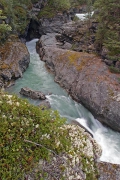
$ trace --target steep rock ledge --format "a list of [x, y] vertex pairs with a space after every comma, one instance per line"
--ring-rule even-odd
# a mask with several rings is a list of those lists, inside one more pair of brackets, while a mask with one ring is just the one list
[[22, 77], [22, 73], [25, 71], [29, 64], [30, 60], [30, 56], [26, 46], [17, 39], [13, 41], [11, 40], [6, 42], [4, 45], [0, 47], [0, 88], [10, 86], [12, 82], [13, 81], [18, 78], [21, 77]]
[[54, 72], [55, 76], [55, 81], [59, 83], [62, 87], [66, 89], [71, 96], [77, 101], [83, 103], [85, 107], [87, 107], [97, 118], [99, 120], [113, 129], [120, 132], [120, 92], [119, 75], [110, 73], [107, 66], [104, 64], [100, 58], [93, 54], [72, 51], [59, 48], [59, 43], [57, 43], [55, 36], [58, 34], [48, 34], [42, 36], [37, 45], [37, 50], [40, 55], [41, 60], [45, 61], [47, 66], [50, 70]]

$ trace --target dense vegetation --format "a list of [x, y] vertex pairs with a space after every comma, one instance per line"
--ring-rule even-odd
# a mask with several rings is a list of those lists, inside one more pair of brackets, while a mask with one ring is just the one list
[[97, 21], [99, 22], [98, 30], [96, 36], [96, 40], [98, 47], [99, 45], [99, 50], [101, 50], [103, 46], [108, 50], [108, 57], [106, 58], [113, 60], [120, 60], [120, 0], [106, 0], [108, 1], [100, 0], [96, 0], [95, 3], [95, 9], [99, 10], [98, 11], [97, 17]]
[[[119, 0], [110, 0], [106, 1], [102, 0], [54, 0], [48, 0], [44, 9], [39, 12], [38, 18], [43, 17], [52, 17], [54, 16], [56, 12], [66, 10], [74, 6], [78, 6], [83, 4], [87, 4], [88, 8], [87, 8], [89, 12], [90, 5], [91, 7], [94, 3], [94, 6], [98, 13], [95, 16], [95, 17], [99, 23], [98, 28], [96, 35], [96, 46], [99, 51], [101, 51], [104, 46], [107, 50], [108, 51], [107, 55], [107, 58], [113, 60], [120, 60], [120, 4]], [[37, 0], [25, 0], [27, 1], [21, 0], [0, 0], [0, 41], [2, 42], [6, 39], [9, 34], [10, 33], [23, 34], [27, 26], [29, 23], [31, 16], [31, 10], [33, 6], [33, 3], [37, 3], [39, 1]]]
[[[38, 0], [0, 0], [0, 20], [1, 18], [0, 25], [0, 41], [2, 42], [7, 38], [10, 33], [13, 33], [18, 35], [24, 33], [30, 21], [30, 19], [32, 16], [31, 9], [32, 11], [33, 3], [38, 3]], [[77, 5], [85, 3], [85, 0], [75, 0], [77, 1], [69, 0], [48, 0], [44, 9], [44, 11], [41, 11], [38, 17], [45, 16], [43, 15], [51, 17], [55, 15], [55, 13], [62, 10], [66, 10], [69, 9], [74, 3], [74, 6]]]
[[[0, 41], [2, 41], [2, 42], [6, 39], [9, 34], [9, 33], [20, 34], [24, 33], [25, 29], [27, 26], [29, 22], [30, 18], [30, 11], [32, 7], [32, 3], [31, 0], [25, 0], [27, 1], [21, 0], [0, 0], [0, 8], [2, 11], [2, 17], [0, 14], [0, 19], [2, 20], [0, 24]], [[4, 31], [1, 30], [3, 25], [4, 25]], [[9, 25], [9, 30], [8, 28]], [[10, 31], [11, 29], [11, 33]]]
[[[12, 29], [10, 25], [6, 24], [5, 24], [4, 20], [3, 22], [4, 23], [0, 24], [0, 37], [1, 37], [4, 39], [6, 37], [7, 33], [9, 33]], [[7, 17], [2, 15], [2, 10], [0, 10], [0, 19], [5, 20]], [[2, 38], [0, 38], [0, 39], [1, 39]]]
[[46, 6], [41, 10], [38, 16], [39, 18], [44, 17], [50, 18], [54, 17], [55, 14], [59, 11], [63, 11], [68, 10], [72, 7], [80, 6], [81, 5], [86, 3], [86, 0], [48, 0], [48, 2]]
[[[65, 123], [65, 119], [61, 118], [56, 111], [48, 110], [43, 111], [38, 107], [32, 106], [26, 101], [20, 99], [15, 96], [8, 95], [0, 92], [0, 180], [7, 180], [24, 178], [24, 175], [30, 172], [36, 166], [38, 161], [41, 159], [49, 160], [49, 154], [51, 151], [57, 154], [68, 150], [70, 145], [70, 140], [68, 137], [68, 131], [59, 128]], [[49, 15], [49, 18], [53, 16], [55, 12], [63, 10], [67, 10], [71, 7], [71, 3], [77, 6], [81, 4], [88, 4], [88, 9], [95, 1], [95, 7], [98, 11], [96, 18], [99, 23], [98, 29], [96, 35], [96, 44], [100, 51], [103, 46], [109, 50], [108, 58], [112, 60], [120, 60], [120, 4], [119, 0], [107, 0], [109, 1], [98, 0], [94, 1], [90, 0], [75, 0], [77, 1], [69, 0], [49, 0], [43, 11], [42, 10], [38, 17]], [[3, 43], [11, 33], [19, 35], [23, 33], [28, 25], [31, 17], [31, 10], [34, 2], [35, 4], [39, 0], [0, 0], [0, 42]], [[86, 168], [86, 162], [85, 162], [84, 168], [84, 172]], [[89, 161], [89, 167], [92, 163], [92, 161]], [[83, 158], [83, 161], [88, 161]]]
[[3, 180], [12, 180], [10, 179], [18, 180], [19, 178], [24, 179], [23, 176], [36, 166], [37, 166], [37, 162], [41, 159], [49, 160], [49, 155], [52, 150], [54, 153], [58, 154], [62, 151], [67, 151], [69, 146], [69, 138], [66, 139], [67, 134], [66, 133], [67, 131], [63, 129], [61, 131], [60, 127], [65, 123], [65, 119], [60, 117], [56, 111], [48, 110], [43, 111], [39, 108], [29, 104], [27, 101], [19, 99], [19, 98], [13, 95], [9, 95], [2, 92], [0, 92], [0, 179]]
[[[60, 117], [57, 111], [49, 110], [43, 110], [39, 107], [34, 106], [30, 104], [25, 100], [20, 99], [14, 95], [9, 95], [4, 92], [0, 91], [0, 180], [29, 180], [29, 175], [33, 177], [34, 180], [45, 180], [53, 172], [52, 178], [64, 180], [71, 176], [75, 179], [78, 179], [79, 173], [74, 173], [72, 169], [75, 169], [76, 165], [84, 172], [87, 180], [97, 180], [98, 173], [96, 168], [96, 164], [94, 158], [102, 153], [97, 145], [86, 132], [84, 134], [84, 130], [80, 128], [75, 125], [65, 125], [65, 119]], [[49, 164], [55, 163], [56, 158], [63, 158], [61, 162], [57, 161], [57, 165], [58, 171], [54, 171], [53, 167], [49, 169], [43, 169]], [[56, 173], [60, 174], [60, 178], [55, 178]]]

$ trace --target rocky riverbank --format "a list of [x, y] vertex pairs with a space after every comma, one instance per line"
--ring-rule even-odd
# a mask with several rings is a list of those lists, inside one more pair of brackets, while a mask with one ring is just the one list
[[18, 78], [22, 77], [22, 73], [25, 71], [29, 64], [30, 60], [30, 56], [26, 46], [22, 43], [21, 42], [17, 37], [13, 35], [8, 40], [4, 45], [0, 47], [0, 88], [5, 87], [11, 86], [17, 78]]
[[[58, 14], [56, 18], [50, 19], [44, 18], [40, 20], [40, 25], [36, 22], [39, 32], [35, 37], [36, 28], [33, 28], [34, 24], [31, 23], [31, 30], [34, 33], [28, 39], [40, 36], [49, 32], [51, 34], [43, 35], [37, 44], [37, 50], [39, 53], [42, 60], [45, 61], [46, 65], [55, 75], [55, 81], [59, 83], [62, 87], [66, 89], [76, 101], [81, 102], [89, 109], [93, 112], [98, 119], [115, 130], [120, 131], [120, 111], [119, 113], [120, 105], [120, 93], [119, 75], [110, 73], [108, 68], [99, 57], [94, 54], [89, 54], [97, 51], [93, 45], [94, 37], [94, 32], [96, 29], [96, 25], [94, 22], [91, 31], [93, 32], [89, 40], [85, 41], [85, 34], [87, 26], [82, 21], [79, 25], [76, 23], [70, 23], [62, 25], [66, 20], [69, 21], [69, 18], [65, 12], [64, 19], [61, 19], [64, 14]], [[62, 130], [66, 129], [68, 133], [66, 137], [70, 136], [72, 144], [69, 153], [64, 152], [59, 156], [53, 152], [51, 155], [51, 161], [49, 162], [40, 159], [38, 166], [33, 171], [33, 173], [25, 176], [26, 180], [30, 179], [31, 180], [35, 179], [35, 174], [39, 172], [40, 179], [47, 175], [47, 180], [58, 179], [62, 177], [69, 180], [85, 180], [89, 179], [108, 180], [110, 179], [115, 180], [119, 180], [120, 165], [118, 165], [102, 162], [98, 162], [101, 152], [100, 148], [89, 134], [84, 131], [84, 129], [74, 125], [67, 125], [61, 128]], [[10, 39], [0, 50], [0, 87], [6, 87], [11, 85], [15, 79], [22, 77], [22, 73], [25, 71], [29, 64], [29, 54], [25, 45], [21, 43], [18, 39], [13, 40]], [[41, 140], [45, 139], [49, 140], [49, 134], [46, 134], [41, 137]], [[10, 106], [16, 102], [11, 104], [12, 95], [8, 95]], [[59, 139], [57, 139], [56, 146], [59, 147]], [[56, 34], [52, 32], [62, 33], [60, 34]], [[19, 107], [19, 102], [15, 104]], [[3, 113], [3, 118], [6, 116]], [[33, 12], [37, 11], [35, 8]], [[80, 31], [77, 31], [78, 27]], [[36, 127], [38, 129], [38, 123]]]
[[83, 105], [89, 109], [97, 118], [99, 120], [103, 123], [109, 126], [115, 130], [120, 131], [120, 96], [119, 91], [120, 93], [119, 75], [111, 73], [105, 63], [99, 57], [94, 54], [87, 53], [81, 52], [76, 52], [71, 50], [61, 49], [60, 46], [55, 37], [59, 34], [48, 34], [42, 36], [37, 44], [37, 50], [40, 55], [41, 60], [45, 61], [47, 66], [55, 75], [55, 81], [59, 83], [62, 87], [66, 89], [71, 96], [77, 101], [83, 103]]

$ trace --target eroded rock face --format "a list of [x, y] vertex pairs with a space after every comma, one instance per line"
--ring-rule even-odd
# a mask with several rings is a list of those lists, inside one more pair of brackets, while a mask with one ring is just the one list
[[95, 38], [95, 34], [97, 27], [97, 23], [92, 20], [91, 21], [89, 26], [88, 27], [88, 23], [85, 21], [78, 20], [77, 22], [72, 21], [65, 24], [61, 27], [62, 31], [60, 40], [58, 37], [58, 40], [63, 42], [64, 43], [65, 41], [70, 43], [72, 44], [72, 48], [70, 49], [80, 52], [96, 52], [97, 50], [95, 46], [94, 45]]
[[56, 33], [61, 32], [61, 27], [65, 22], [69, 21], [69, 13], [68, 15], [66, 14], [59, 13], [59, 15], [58, 13], [55, 17], [51, 18], [41, 18], [40, 22], [39, 31], [42, 35], [48, 33]]
[[45, 95], [40, 91], [35, 91], [27, 87], [23, 87], [25, 88], [21, 88], [20, 94], [24, 95], [25, 96], [29, 97], [33, 99], [37, 99], [44, 100], [46, 99]]
[[[88, 108], [97, 118], [99, 120], [103, 123], [111, 127], [111, 128], [120, 132], [120, 98], [119, 100], [120, 92], [119, 75], [110, 73], [107, 66], [105, 64], [100, 58], [93, 54], [84, 53], [61, 49], [56, 45], [56, 41], [53, 41], [53, 37], [51, 34], [51, 36], [47, 35], [47, 36], [42, 36], [38, 43], [40, 47], [38, 51], [42, 60], [45, 61], [48, 68], [55, 73], [55, 81], [59, 83], [62, 87], [66, 89], [71, 96], [78, 102], [82, 102], [84, 106]], [[48, 38], [52, 37], [49, 41]]]
[[[51, 151], [49, 152], [51, 157], [50, 161], [40, 159], [38, 166], [32, 171], [31, 175], [26, 176], [31, 180], [35, 180], [35, 173], [39, 171], [43, 173], [39, 173], [40, 178], [43, 178], [45, 172], [48, 175], [44, 178], [47, 178], [47, 180], [57, 179], [57, 180], [61, 179], [72, 180], [85, 180], [91, 177], [91, 180], [97, 180], [96, 165], [98, 160], [101, 155], [101, 149], [100, 147], [95, 141], [88, 133], [84, 131], [84, 129], [78, 126], [74, 125], [65, 125], [59, 128], [61, 129], [63, 133], [66, 129], [68, 138], [70, 138], [71, 145], [70, 146], [69, 151], [56, 154], [55, 152]], [[50, 139], [49, 134], [46, 134], [41, 137], [41, 141], [44, 137], [44, 139]], [[60, 142], [56, 137], [56, 147], [60, 147]]]
[[99, 173], [99, 177], [98, 180], [110, 180], [108, 179], [115, 180], [120, 180], [120, 165], [116, 164], [113, 164], [105, 162], [99, 162], [97, 166], [98, 168]]
[[16, 41], [14, 42], [10, 41], [5, 43], [4, 46], [0, 47], [0, 87], [9, 86], [9, 83], [11, 83], [11, 81], [16, 79], [20, 77], [22, 77], [22, 73], [25, 71], [29, 64], [30, 60], [30, 56], [26, 46], [22, 43], [20, 41]]

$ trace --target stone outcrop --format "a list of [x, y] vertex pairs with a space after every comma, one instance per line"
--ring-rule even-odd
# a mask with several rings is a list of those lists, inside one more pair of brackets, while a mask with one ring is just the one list
[[103, 123], [111, 127], [111, 128], [120, 132], [120, 92], [119, 75], [110, 73], [108, 68], [105, 64], [99, 57], [94, 54], [79, 52], [72, 51], [59, 48], [59, 42], [58, 45], [56, 40], [55, 35], [49, 34], [41, 37], [37, 46], [40, 48], [37, 48], [38, 53], [40, 54], [41, 60], [45, 61], [46, 64], [49, 69], [54, 72], [55, 76], [55, 81], [59, 83], [62, 87], [66, 89], [71, 96], [77, 101], [82, 103], [86, 107], [95, 115], [95, 117]]
[[[51, 12], [50, 15], [46, 15], [46, 13], [43, 13], [43, 15], [40, 15], [41, 12], [45, 6], [49, 7], [48, 3], [49, 4], [47, 0], [39, 0], [38, 2], [33, 4], [33, 9], [32, 7], [31, 13], [32, 17], [33, 17], [30, 22], [27, 33], [27, 36], [25, 36], [27, 40], [30, 40], [34, 38], [41, 38], [39, 37], [47, 33], [58, 33], [62, 32], [62, 26], [66, 23], [71, 22], [74, 18], [76, 13], [83, 13], [87, 11], [86, 5], [80, 6], [77, 5], [75, 8], [74, 6], [76, 2], [74, 2], [72, 6], [69, 10], [59, 11], [55, 9], [54, 12]], [[49, 11], [48, 9], [47, 11]], [[52, 14], [52, 18], [51, 16]]]
[[69, 13], [68, 15], [65, 11], [65, 13], [59, 13], [55, 15], [56, 16], [52, 18], [48, 18], [44, 17], [39, 19], [31, 19], [31, 21], [29, 27], [27, 36], [27, 40], [31, 40], [31, 39], [40, 37], [45, 34], [48, 33], [56, 33], [60, 32], [58, 33], [62, 32], [62, 28], [61, 30], [62, 25], [66, 22], [68, 22], [72, 19], [69, 17]]
[[90, 23], [90, 25], [85, 21], [78, 20], [77, 22], [72, 21], [64, 24], [63, 25], [61, 28], [62, 33], [57, 38], [57, 40], [63, 44], [63, 45], [67, 42], [71, 44], [72, 46], [72, 48], [70, 49], [80, 52], [95, 52], [97, 51], [95, 47], [94, 48], [95, 34], [97, 27], [97, 23], [92, 20]]
[[42, 101], [39, 105], [39, 107], [43, 108], [42, 109], [42, 110], [46, 109], [50, 109], [51, 107], [51, 106], [48, 100], [46, 100]]
[[[101, 154], [101, 149], [100, 147], [95, 141], [88, 133], [84, 131], [84, 129], [78, 126], [74, 125], [63, 125], [65, 126], [59, 128], [63, 131], [61, 132], [67, 131], [67, 138], [70, 139], [71, 144], [69, 150], [66, 152], [64, 152], [56, 154], [55, 152], [51, 151], [49, 152], [51, 157], [50, 161], [40, 159], [39, 163], [37, 168], [37, 165], [36, 168], [32, 171], [31, 175], [28, 175], [26, 179], [29, 178], [30, 180], [34, 180], [35, 178], [35, 173], [39, 171], [43, 173], [39, 173], [41, 178], [43, 178], [45, 172], [47, 174], [46, 178], [49, 180], [57, 179], [58, 180], [63, 179], [61, 178], [68, 180], [85, 180], [89, 178], [90, 175], [91, 179], [92, 180], [97, 180], [97, 175], [98, 177], [96, 166], [97, 168], [97, 162]], [[41, 137], [41, 141], [43, 138], [46, 139], [52, 138], [47, 134], [46, 134]], [[60, 147], [60, 143], [59, 139], [56, 139], [56, 147]], [[60, 134], [59, 137], [61, 136]]]
[[22, 73], [25, 71], [29, 64], [30, 60], [30, 56], [26, 46], [17, 39], [18, 40], [11, 41], [11, 40], [6, 42], [1, 48], [0, 46], [0, 88], [9, 86], [13, 80], [18, 79], [16, 78], [22, 77]]
[[21, 88], [20, 94], [24, 95], [25, 96], [30, 97], [32, 99], [36, 99], [45, 100], [46, 98], [44, 94], [40, 91], [35, 91], [27, 87], [23, 87], [25, 88]]

